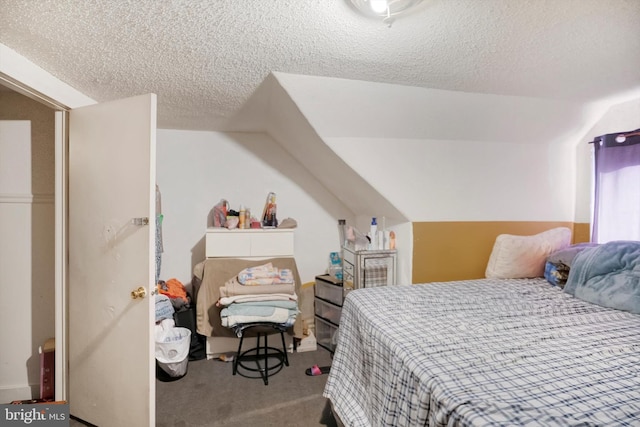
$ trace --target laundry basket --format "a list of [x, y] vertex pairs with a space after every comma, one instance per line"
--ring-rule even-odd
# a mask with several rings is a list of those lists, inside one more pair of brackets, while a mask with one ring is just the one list
[[155, 340], [155, 355], [159, 366], [171, 377], [180, 377], [186, 375], [191, 338], [191, 332], [188, 328], [180, 327], [174, 327], [156, 331]]

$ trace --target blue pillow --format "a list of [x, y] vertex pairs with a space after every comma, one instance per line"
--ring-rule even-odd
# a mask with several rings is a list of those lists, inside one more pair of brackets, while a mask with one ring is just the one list
[[600, 246], [596, 243], [588, 243], [580, 243], [571, 245], [565, 248], [559, 250], [549, 255], [547, 261], [554, 263], [561, 263], [570, 268], [573, 261], [576, 255], [585, 249]]
[[602, 306], [635, 313], [640, 313], [640, 241], [614, 241], [579, 252], [573, 261], [564, 291], [580, 299]]

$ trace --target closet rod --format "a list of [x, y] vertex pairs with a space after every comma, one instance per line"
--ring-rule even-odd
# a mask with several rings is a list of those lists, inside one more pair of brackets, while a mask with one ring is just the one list
[[619, 135], [621, 136], [627, 137], [634, 136], [638, 136], [640, 135], [640, 131], [635, 131], [630, 133], [624, 134]]

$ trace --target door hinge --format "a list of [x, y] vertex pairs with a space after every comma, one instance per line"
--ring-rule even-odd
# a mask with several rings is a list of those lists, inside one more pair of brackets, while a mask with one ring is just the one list
[[132, 221], [133, 224], [139, 226], [148, 225], [149, 223], [149, 218], [147, 217], [139, 217], [137, 218], [133, 218]]

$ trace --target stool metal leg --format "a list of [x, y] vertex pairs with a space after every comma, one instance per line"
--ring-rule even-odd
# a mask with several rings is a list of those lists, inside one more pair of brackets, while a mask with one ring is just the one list
[[236, 375], [238, 367], [238, 363], [240, 358], [242, 346], [244, 335], [241, 335], [239, 343], [238, 350], [236, 356], [233, 361], [233, 375]]
[[[275, 327], [281, 335], [282, 351], [274, 347], [269, 347], [268, 340], [269, 332], [256, 331], [256, 343], [255, 348], [243, 351], [242, 347], [245, 334], [241, 334], [237, 355], [233, 362], [233, 375], [239, 374], [239, 375], [250, 378], [262, 378], [265, 385], [268, 385], [270, 376], [280, 371], [283, 366], [289, 366], [286, 344], [283, 330]], [[246, 373], [245, 370], [260, 374], [260, 376], [250, 376], [250, 373]], [[255, 367], [245, 365], [245, 363], [251, 363], [255, 362]], [[278, 362], [274, 364], [268, 363], [274, 359]], [[264, 337], [264, 343], [261, 342], [261, 337]], [[251, 326], [245, 328], [247, 331]], [[252, 325], [255, 326], [265, 326], [263, 325]]]
[[285, 334], [281, 331], [280, 333], [282, 342], [283, 350], [284, 365], [289, 366], [287, 351], [284, 335]]
[[[268, 375], [269, 377], [268, 368], [268, 342], [267, 340], [268, 334], [264, 333], [264, 355], [262, 361], [263, 359], [264, 366], [260, 371], [265, 385], [268, 385]], [[258, 350], [259, 352], [259, 348], [258, 346]]]

